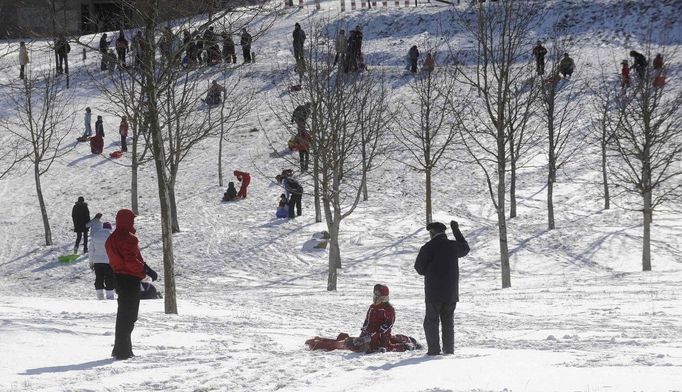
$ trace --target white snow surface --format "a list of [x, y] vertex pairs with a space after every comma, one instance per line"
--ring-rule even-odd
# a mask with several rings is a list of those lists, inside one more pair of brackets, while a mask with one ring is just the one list
[[[457, 219], [473, 251], [460, 261], [460, 302], [455, 313], [456, 354], [431, 358], [422, 351], [365, 355], [347, 352], [311, 352], [303, 342], [316, 335], [334, 337], [340, 332], [358, 334], [375, 283], [388, 284], [397, 316], [394, 332], [411, 335], [423, 343], [423, 281], [412, 268], [419, 247], [429, 239], [423, 224], [423, 174], [404, 169], [399, 157], [388, 160], [370, 178], [370, 199], [342, 224], [341, 245], [343, 263], [337, 292], [327, 292], [327, 250], [303, 251], [302, 245], [325, 226], [314, 222], [311, 195], [303, 197], [304, 216], [290, 221], [273, 219], [280, 189], [271, 179], [282, 169], [296, 164], [273, 156], [268, 140], [280, 126], [265, 103], [285, 90], [288, 82], [279, 71], [292, 66], [290, 34], [296, 20], [305, 27], [321, 17], [343, 26], [364, 25], [364, 49], [369, 67], [386, 66], [397, 99], [405, 99], [410, 76], [403, 75], [403, 56], [412, 44], [440, 47], [447, 41], [467, 46], [450, 22], [446, 5], [336, 13], [335, 2], [323, 2], [320, 13], [311, 6], [284, 12], [268, 33], [253, 44], [259, 62], [240, 71], [258, 91], [259, 109], [229, 137], [224, 167], [228, 177], [235, 168], [253, 174], [247, 200], [221, 205], [222, 188], [217, 185], [217, 140], [206, 140], [183, 162], [177, 188], [181, 230], [174, 238], [179, 315], [164, 315], [163, 300], [142, 301], [133, 337], [134, 358], [123, 362], [110, 359], [117, 302], [97, 301], [86, 256], [69, 265], [55, 259], [73, 248], [71, 205], [83, 194], [93, 214], [103, 212], [103, 221], [113, 221], [116, 210], [130, 206], [128, 157], [115, 161], [91, 155], [87, 144], [69, 144], [70, 153], [55, 163], [42, 182], [56, 246], [45, 246], [32, 173], [22, 171], [0, 182], [0, 391], [653, 391], [682, 391], [682, 214], [671, 207], [655, 214], [652, 237], [653, 272], [641, 272], [642, 214], [621, 208], [602, 210], [597, 154], [588, 148], [560, 173], [555, 191], [557, 229], [546, 231], [545, 163], [523, 169], [519, 178], [519, 217], [508, 221], [513, 288], [501, 290], [496, 219], [481, 173], [475, 167], [453, 162], [434, 178], [435, 220]], [[597, 58], [613, 62], [613, 78], [620, 60], [643, 42], [649, 24], [657, 27], [656, 43], [673, 50], [681, 48], [682, 2], [568, 0], [547, 2], [551, 12], [536, 36], [544, 38], [553, 20], [568, 19], [581, 79], [597, 78]], [[140, 174], [141, 214], [135, 222], [146, 262], [163, 274], [155, 169], [148, 164]], [[94, 116], [107, 110], [107, 101], [89, 84], [86, 69], [98, 67], [95, 53], [86, 61], [72, 60], [73, 104], [80, 116], [84, 106], [92, 106]], [[115, 149], [118, 118], [105, 114], [105, 154]], [[680, 56], [667, 59], [668, 67], [680, 69]], [[667, 88], [680, 89], [679, 80], [670, 80]], [[311, 190], [310, 180], [301, 175], [305, 188]], [[163, 293], [163, 275], [156, 286]], [[38, 55], [32, 66], [41, 67]]]

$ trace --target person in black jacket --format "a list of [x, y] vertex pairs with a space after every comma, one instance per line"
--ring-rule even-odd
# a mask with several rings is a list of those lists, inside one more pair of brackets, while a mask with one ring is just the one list
[[644, 79], [646, 70], [648, 66], [648, 61], [644, 55], [636, 51], [632, 50], [629, 54], [634, 60], [633, 68], [634, 68], [640, 80], [640, 81]]
[[297, 64], [304, 61], [304, 43], [306, 38], [306, 34], [302, 29], [299, 23], [295, 23], [295, 28], [293, 32], [293, 44], [294, 54], [295, 60]]
[[545, 60], [545, 56], [548, 50], [542, 45], [542, 42], [538, 39], [536, 46], [533, 48], [532, 53], [536, 60], [536, 71], [538, 75], [544, 75]]
[[458, 258], [468, 255], [470, 249], [455, 220], [450, 222], [456, 240], [449, 240], [445, 233], [446, 227], [443, 223], [437, 222], [429, 223], [426, 227], [430, 234], [431, 240], [421, 247], [414, 266], [419, 275], [424, 275], [426, 312], [423, 324], [428, 348], [427, 355], [439, 355], [441, 351], [439, 335], [439, 323], [442, 327], [442, 333], [443, 353], [448, 354], [454, 353], [454, 312], [459, 299], [458, 294], [459, 271]]
[[71, 48], [64, 35], [65, 34], [60, 34], [55, 43], [55, 49], [57, 56], [57, 73], [61, 75], [64, 71], [67, 75], [69, 73], [68, 68], [68, 54]]
[[242, 49], [243, 53], [244, 63], [251, 63], [253, 59], [252, 60], [251, 52], [252, 36], [247, 32], [246, 28], [243, 28], [240, 40], [240, 44], [242, 45]]
[[76, 253], [80, 244], [81, 238], [83, 239], [84, 253], [88, 253], [88, 228], [86, 225], [91, 221], [88, 207], [84, 200], [84, 197], [80, 196], [72, 209], [72, 218], [74, 226], [74, 231], [77, 235], [73, 253]]

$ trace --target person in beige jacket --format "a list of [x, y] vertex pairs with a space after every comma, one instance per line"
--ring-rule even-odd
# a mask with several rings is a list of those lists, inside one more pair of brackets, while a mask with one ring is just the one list
[[21, 41], [23, 42], [20, 42], [19, 54], [20, 72], [20, 79], [24, 79], [25, 75], [25, 66], [30, 62], [29, 59], [28, 51], [26, 47], [25, 42]]

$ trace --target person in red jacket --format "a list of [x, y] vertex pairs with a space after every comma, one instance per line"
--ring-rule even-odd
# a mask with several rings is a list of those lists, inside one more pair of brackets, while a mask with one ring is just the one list
[[247, 188], [250, 182], [250, 174], [245, 172], [237, 171], [232, 172], [237, 179], [237, 180], [241, 182], [241, 185], [237, 195], [237, 199], [242, 199], [247, 197]]
[[126, 116], [122, 116], [119, 128], [119, 131], [121, 143], [121, 151], [123, 152], [127, 152], [127, 144], [126, 140], [127, 140], [129, 126], [127, 121], [127, 117]]
[[115, 285], [118, 296], [118, 306], [115, 333], [115, 341], [112, 356], [119, 360], [123, 360], [133, 357], [131, 335], [138, 315], [140, 296], [140, 282], [147, 274], [155, 281], [158, 275], [147, 266], [140, 252], [138, 239], [135, 234], [134, 221], [135, 215], [131, 210], [123, 209], [116, 214], [116, 228], [106, 241], [105, 246], [110, 265], [115, 277]]

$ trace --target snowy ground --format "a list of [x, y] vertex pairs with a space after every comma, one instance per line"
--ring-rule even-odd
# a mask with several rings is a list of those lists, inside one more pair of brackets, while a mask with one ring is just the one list
[[[326, 292], [327, 252], [303, 252], [302, 245], [323, 225], [313, 223], [311, 197], [304, 197], [304, 217], [291, 221], [274, 220], [274, 208], [281, 190], [271, 179], [287, 162], [272, 156], [266, 135], [279, 126], [265, 105], [231, 136], [224, 169], [251, 171], [250, 198], [234, 204], [219, 204], [223, 190], [217, 185], [215, 141], [206, 141], [183, 165], [178, 188], [181, 232], [174, 237], [180, 315], [164, 315], [162, 301], [143, 301], [133, 337], [135, 359], [118, 362], [110, 360], [116, 302], [94, 300], [93, 279], [85, 257], [67, 266], [55, 261], [72, 247], [70, 208], [80, 194], [86, 197], [92, 213], [102, 212], [106, 221], [129, 204], [127, 163], [90, 155], [87, 145], [68, 145], [73, 151], [56, 163], [43, 181], [56, 245], [45, 248], [31, 173], [20, 173], [0, 183], [0, 391], [273, 391], [611, 391], [682, 391], [682, 245], [682, 213], [666, 211], [655, 214], [653, 232], [653, 272], [641, 273], [641, 214], [617, 208], [603, 212], [594, 154], [586, 150], [560, 175], [555, 194], [557, 230], [546, 231], [544, 166], [530, 167], [521, 172], [519, 217], [509, 222], [513, 288], [500, 290], [496, 217], [476, 168], [454, 164], [434, 179], [435, 219], [443, 221], [458, 219], [473, 251], [461, 261], [461, 301], [456, 312], [456, 350], [454, 355], [427, 359], [424, 351], [363, 355], [346, 352], [309, 352], [302, 343], [309, 337], [358, 332], [375, 283], [387, 283], [397, 315], [394, 332], [411, 335], [423, 342], [423, 285], [412, 266], [418, 249], [429, 237], [423, 227], [423, 178], [400, 165], [400, 157], [388, 161], [370, 181], [370, 200], [343, 224], [341, 246], [344, 265], [337, 292]], [[571, 19], [578, 61], [586, 63], [584, 78], [594, 77], [596, 57], [618, 60], [637, 44], [647, 26], [633, 22], [635, 17], [669, 27], [659, 43], [680, 49], [681, 1], [670, 1], [655, 9], [635, 0], [625, 10], [615, 1], [551, 1], [554, 16]], [[411, 44], [439, 46], [442, 37], [457, 40], [457, 31], [441, 28], [448, 19], [446, 7], [347, 12], [333, 17], [344, 26], [364, 25], [367, 62], [393, 70], [392, 83], [399, 98], [410, 78], [402, 75], [402, 57]], [[257, 46], [259, 62], [243, 71], [265, 100], [286, 86], [272, 84], [271, 73], [291, 63], [289, 36], [294, 22], [332, 15], [307, 8], [287, 13]], [[158, 272], [162, 270], [154, 171], [151, 165], [141, 175], [141, 216], [136, 220], [144, 257]], [[79, 113], [89, 104], [95, 115], [108, 107], [89, 83], [85, 68], [97, 66], [91, 61], [73, 63], [74, 106]], [[104, 128], [113, 135], [118, 120], [107, 115]], [[109, 136], [104, 152], [118, 148]], [[679, 56], [669, 66], [679, 67]], [[163, 276], [157, 287], [163, 292]]]

